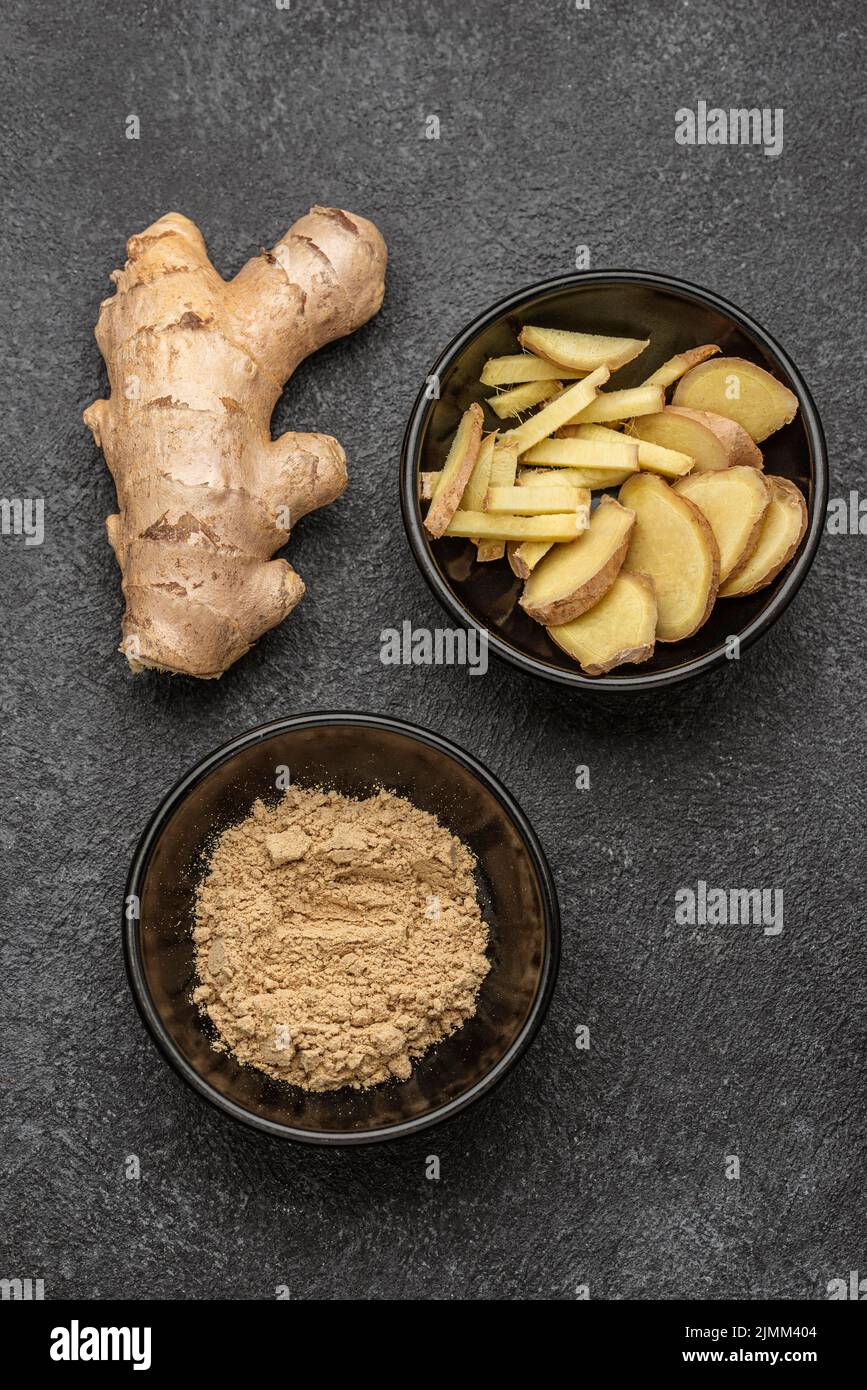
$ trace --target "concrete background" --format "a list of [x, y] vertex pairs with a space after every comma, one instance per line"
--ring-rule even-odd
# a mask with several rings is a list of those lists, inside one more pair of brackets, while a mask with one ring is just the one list
[[[655, 269], [703, 283], [740, 304], [781, 340], [806, 375], [829, 433], [833, 497], [865, 485], [863, 439], [864, 8], [854, 0], [784, 6], [752, 0], [594, 0], [586, 13], [567, 0], [457, 4], [309, 0], [114, 4], [12, 0], [5, 8], [2, 267], [3, 495], [46, 498], [46, 543], [3, 537], [2, 754], [3, 1214], [1, 1275], [44, 1277], [47, 1296], [266, 1299], [282, 1284], [300, 1298], [562, 1299], [586, 1283], [593, 1298], [824, 1297], [827, 1281], [867, 1267], [864, 1227], [864, 708], [864, 536], [827, 536], [805, 588], [770, 636], [714, 680], [639, 699], [580, 698], [495, 665], [483, 680], [457, 670], [382, 667], [380, 628], [446, 622], [408, 554], [397, 504], [398, 449], [408, 411], [431, 360], [468, 318], [514, 288], [573, 268], [575, 244], [589, 243], [593, 266]], [[560, 986], [540, 1040], [498, 1093], [443, 1130], [400, 1145], [335, 1154], [276, 1144], [232, 1125], [186, 1089], [155, 1053], [134, 1011], [121, 962], [118, 910], [131, 851], [153, 807], [187, 766], [234, 733], [283, 713], [342, 707], [389, 712], [432, 726], [478, 754], [520, 799], [546, 846], [561, 894], [565, 940]], [[227, 276], [314, 201], [342, 205], [378, 222], [392, 254], [386, 305], [374, 324], [300, 368], [273, 423], [336, 433], [350, 456], [352, 486], [344, 500], [300, 524], [288, 554], [310, 587], [302, 607], [217, 684], [131, 677], [116, 650], [122, 595], [102, 522], [114, 504], [110, 477], [79, 416], [106, 382], [91, 330], [128, 236], [173, 207], [200, 223], [215, 262]], [[746, 148], [684, 149], [673, 141], [675, 109], [698, 102], [785, 108], [785, 150], [778, 160]], [[785, 932], [673, 926], [674, 892], [699, 880], [785, 889]], [[574, 790], [576, 764], [590, 765], [591, 790]], [[579, 1022], [592, 1028], [589, 1053], [572, 1044]], [[424, 1180], [429, 1153], [441, 1157], [440, 1183]], [[727, 1154], [740, 1156], [741, 1180], [724, 1179]], [[440, 116], [441, 139], [423, 138], [427, 115]], [[140, 116], [141, 139], [124, 138], [127, 115]], [[140, 1157], [141, 1180], [125, 1179], [127, 1155]]]

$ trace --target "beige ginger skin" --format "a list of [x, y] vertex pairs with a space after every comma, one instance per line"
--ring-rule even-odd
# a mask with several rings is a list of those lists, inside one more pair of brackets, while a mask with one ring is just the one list
[[103, 451], [117, 490], [118, 512], [107, 519], [108, 536], [121, 569], [126, 602], [121, 647], [134, 671], [146, 667], [204, 678], [216, 678], [294, 608], [304, 594], [304, 583], [287, 562], [273, 559], [297, 518], [338, 498], [347, 483], [345, 452], [332, 436], [289, 432], [272, 441], [269, 420], [284, 385], [301, 361], [323, 345], [355, 330], [379, 311], [383, 296], [387, 250], [374, 224], [342, 210], [316, 206], [294, 224], [275, 246], [250, 260], [228, 284], [211, 264], [201, 232], [189, 218], [171, 212], [128, 241], [126, 266], [111, 275], [117, 292], [101, 304], [95, 335], [108, 370], [111, 395], [90, 405], [83, 417]]

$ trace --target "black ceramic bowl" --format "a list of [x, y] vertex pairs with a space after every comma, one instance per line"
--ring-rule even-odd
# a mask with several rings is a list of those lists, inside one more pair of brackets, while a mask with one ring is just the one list
[[[212, 753], [181, 780], [159, 807], [136, 850], [125, 900], [138, 899], [139, 918], [124, 910], [123, 935], [130, 984], [141, 1014], [163, 1055], [192, 1087], [226, 1113], [274, 1136], [328, 1145], [365, 1143], [407, 1135], [450, 1117], [492, 1088], [531, 1043], [550, 1001], [559, 961], [560, 929], [555, 888], [539, 842], [515, 801], [480, 763], [438, 735], [397, 721], [360, 714], [315, 714], [279, 720], [246, 733]], [[209, 1028], [190, 996], [195, 983], [191, 931], [195, 890], [217, 832], [245, 817], [255, 799], [276, 800], [275, 781], [281, 767], [289, 767], [293, 785], [324, 786], [357, 798], [385, 786], [435, 815], [471, 848], [478, 861], [477, 882], [483, 914], [489, 928], [491, 969], [481, 989], [477, 1015], [415, 1063], [410, 1078], [359, 1091], [348, 1089], [315, 1095], [275, 1079], [212, 1048]]]
[[[682, 281], [641, 272], [611, 271], [571, 275], [530, 287], [497, 304], [472, 322], [445, 350], [427, 374], [439, 382], [439, 399], [428, 399], [427, 385], [418, 396], [406, 431], [401, 463], [401, 505], [412, 552], [435, 595], [457, 623], [486, 630], [491, 649], [526, 672], [585, 689], [634, 690], [663, 686], [710, 671], [726, 660], [726, 639], [736, 634], [743, 649], [771, 627], [795, 594], [814, 559], [822, 531], [827, 501], [828, 473], [824, 434], [812, 398], [797, 368], [769, 334], [743, 312], [712, 293]], [[650, 349], [615, 375], [617, 388], [636, 385], [667, 358], [693, 346], [716, 342], [724, 354], [748, 358], [767, 369], [796, 393], [801, 407], [794, 421], [762, 444], [766, 473], [787, 476], [801, 488], [809, 509], [808, 529], [795, 558], [768, 587], [750, 597], [718, 601], [708, 621], [690, 640], [658, 645], [652, 659], [639, 666], [623, 666], [602, 677], [587, 677], [517, 605], [522, 585], [505, 562], [478, 564], [469, 541], [430, 538], [422, 526], [418, 473], [440, 469], [461, 414], [471, 402], [491, 393], [478, 382], [486, 358], [518, 352], [517, 333], [526, 323], [651, 339]]]

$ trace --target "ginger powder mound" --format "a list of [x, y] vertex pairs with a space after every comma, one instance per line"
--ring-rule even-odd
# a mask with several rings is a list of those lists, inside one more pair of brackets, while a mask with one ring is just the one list
[[269, 1074], [312, 1091], [365, 1087], [410, 1074], [412, 1062], [475, 1013], [479, 988], [489, 970], [488, 934], [477, 900], [471, 851], [433, 816], [386, 790], [359, 802], [332, 792], [292, 788], [273, 807], [257, 801], [246, 820], [220, 834], [197, 896], [194, 935], [199, 984], [193, 998], [209, 1016], [219, 1036], [215, 1045]]

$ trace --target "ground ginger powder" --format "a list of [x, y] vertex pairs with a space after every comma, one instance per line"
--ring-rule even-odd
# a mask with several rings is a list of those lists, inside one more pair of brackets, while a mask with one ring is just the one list
[[194, 935], [199, 983], [193, 997], [214, 1023], [220, 1047], [273, 1076], [313, 1091], [365, 1087], [410, 1074], [412, 1061], [475, 1013], [478, 990], [489, 970], [488, 935], [477, 901], [471, 852], [430, 814], [386, 790], [359, 802], [331, 792], [291, 787], [275, 806], [258, 801], [245, 821], [221, 833], [197, 896]]

